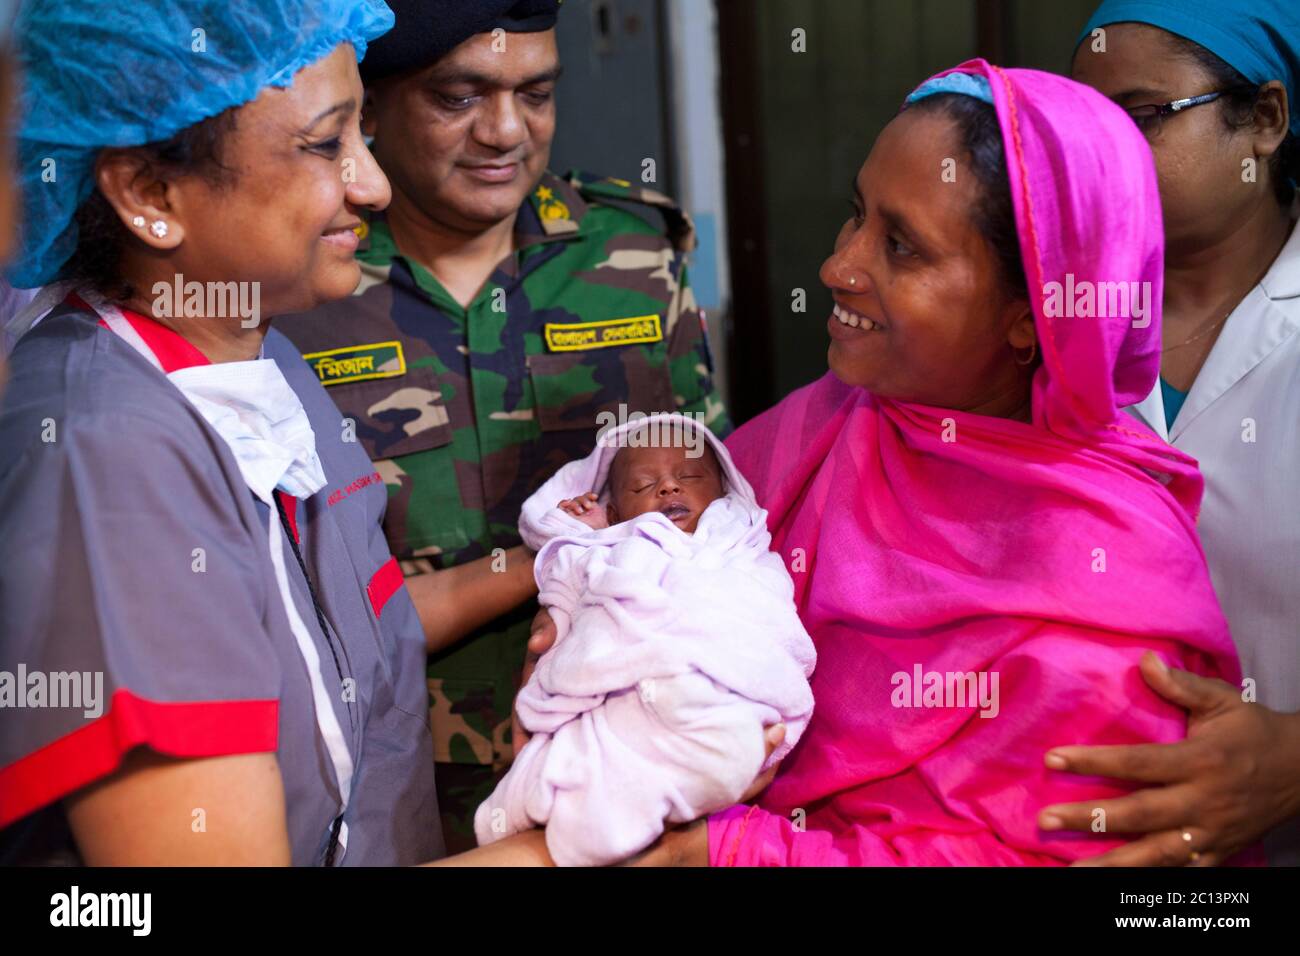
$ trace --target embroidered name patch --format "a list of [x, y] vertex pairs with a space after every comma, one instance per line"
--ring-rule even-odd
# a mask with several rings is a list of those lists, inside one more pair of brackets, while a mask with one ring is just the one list
[[594, 322], [565, 324], [547, 323], [544, 328], [546, 341], [549, 350], [555, 352], [593, 349], [614, 346], [657, 342], [663, 339], [662, 328], [658, 314], [639, 317]]
[[393, 341], [330, 350], [302, 355], [304, 360], [315, 370], [322, 384], [328, 386], [345, 383], [400, 376], [407, 372], [401, 342]]

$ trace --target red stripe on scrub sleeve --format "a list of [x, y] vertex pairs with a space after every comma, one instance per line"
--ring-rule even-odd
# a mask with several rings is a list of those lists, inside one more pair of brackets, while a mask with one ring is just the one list
[[367, 592], [376, 617], [380, 617], [384, 606], [403, 584], [403, 576], [396, 558], [390, 557], [388, 561], [373, 575], [367, 587]]
[[276, 751], [278, 743], [278, 700], [178, 702], [150, 701], [121, 688], [113, 694], [108, 711], [91, 723], [0, 769], [0, 829], [116, 771], [127, 752], [142, 744], [168, 757], [195, 758]]

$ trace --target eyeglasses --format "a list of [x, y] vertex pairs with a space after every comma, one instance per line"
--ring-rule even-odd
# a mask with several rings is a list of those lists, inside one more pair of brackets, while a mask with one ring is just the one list
[[1178, 99], [1159, 105], [1143, 105], [1124, 109], [1138, 126], [1140, 131], [1150, 138], [1157, 136], [1165, 118], [1174, 115], [1190, 108], [1212, 102], [1227, 94], [1241, 91], [1247, 87], [1234, 87], [1227, 89], [1190, 97]]

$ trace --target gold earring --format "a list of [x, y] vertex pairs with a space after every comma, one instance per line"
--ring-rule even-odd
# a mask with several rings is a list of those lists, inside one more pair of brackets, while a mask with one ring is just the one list
[[1034, 361], [1037, 355], [1037, 341], [1035, 339], [1031, 346], [1031, 351], [1027, 360], [1022, 362], [1017, 356], [1015, 360], [1017, 365], [1024, 367], [1031, 365]]

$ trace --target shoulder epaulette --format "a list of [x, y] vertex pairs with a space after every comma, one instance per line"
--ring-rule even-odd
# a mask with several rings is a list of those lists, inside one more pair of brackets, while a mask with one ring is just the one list
[[692, 251], [696, 245], [695, 229], [691, 218], [673, 199], [661, 192], [630, 181], [573, 170], [568, 173], [566, 180], [588, 201], [612, 200], [651, 206], [659, 210], [665, 221], [667, 233], [675, 248], [682, 252]]

